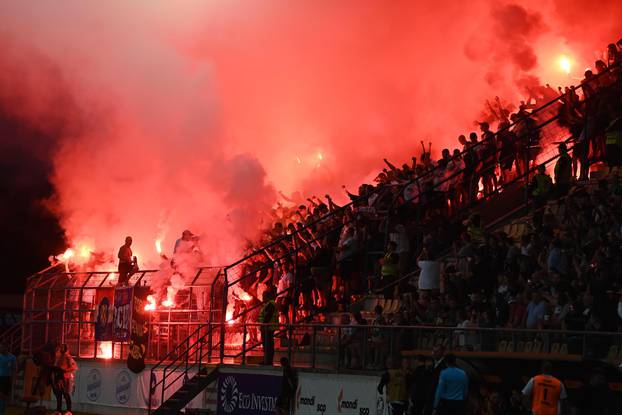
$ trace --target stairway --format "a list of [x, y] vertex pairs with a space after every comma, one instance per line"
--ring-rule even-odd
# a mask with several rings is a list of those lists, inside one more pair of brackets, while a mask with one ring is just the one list
[[218, 368], [211, 369], [207, 367], [203, 367], [198, 373], [186, 381], [184, 383], [182, 387], [176, 391], [158, 408], [150, 413], [156, 415], [176, 415], [200, 393], [212, 383], [216, 381], [219, 373]]

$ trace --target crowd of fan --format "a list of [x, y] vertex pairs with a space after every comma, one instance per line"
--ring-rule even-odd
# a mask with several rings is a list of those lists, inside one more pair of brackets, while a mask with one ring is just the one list
[[[245, 321], [258, 321], [262, 301], [275, 298], [281, 322], [311, 318], [325, 322], [328, 312], [345, 311], [355, 297], [383, 287], [385, 298], [396, 296], [407, 300], [397, 314], [382, 317], [387, 324], [421, 324], [472, 327], [539, 327], [611, 330], [617, 328], [616, 314], [609, 310], [617, 282], [611, 264], [602, 262], [616, 258], [620, 240], [619, 199], [614, 190], [619, 186], [617, 179], [606, 180], [594, 194], [579, 186], [568, 196], [564, 196], [576, 181], [584, 182], [592, 165], [603, 162], [612, 168], [620, 165], [622, 142], [616, 141], [622, 133], [620, 64], [622, 60], [622, 41], [608, 47], [606, 61], [596, 61], [595, 73], [588, 69], [580, 86], [557, 91], [547, 85], [530, 91], [533, 95], [512, 114], [497, 101], [497, 108], [490, 104], [491, 119], [480, 123], [481, 133], [458, 137], [463, 151], [444, 149], [440, 160], [433, 162], [429, 145], [419, 158], [399, 168], [386, 161], [388, 167], [377, 176], [375, 185], [363, 184], [345, 208], [337, 205], [328, 194], [323, 201], [315, 196], [302, 203], [301, 198], [293, 198], [273, 211], [273, 225], [248, 251], [256, 253], [237, 268], [238, 286], [254, 299], [236, 301], [235, 314]], [[531, 221], [531, 231], [519, 242], [502, 233], [487, 234], [477, 214], [465, 220], [464, 213], [512, 180], [524, 183], [537, 209]], [[544, 169], [536, 169], [536, 159], [544, 144], [540, 142], [537, 108], [551, 99], [558, 123], [568, 129], [573, 139], [559, 145], [560, 154], [554, 170], [555, 185]], [[444, 269], [442, 289], [428, 291], [404, 281], [391, 285], [414, 269], [417, 263], [436, 260], [455, 244], [456, 261]], [[555, 199], [560, 207], [552, 213], [545, 203]], [[380, 259], [369, 260], [371, 252], [381, 252]], [[496, 122], [497, 134], [490, 128]]]

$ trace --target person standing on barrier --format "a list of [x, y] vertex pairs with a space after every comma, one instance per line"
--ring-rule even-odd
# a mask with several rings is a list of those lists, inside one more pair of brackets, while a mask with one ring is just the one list
[[274, 335], [278, 322], [278, 314], [274, 300], [274, 294], [272, 290], [265, 290], [262, 296], [262, 299], [264, 303], [259, 316], [259, 322], [263, 324], [261, 327], [261, 333], [264, 356], [263, 365], [273, 365], [274, 351]]
[[456, 366], [456, 357], [452, 354], [447, 354], [444, 359], [448, 367], [441, 372], [435, 394], [433, 415], [462, 415], [466, 413], [466, 400], [468, 392], [468, 377], [465, 371]]
[[131, 248], [132, 242], [132, 237], [126, 236], [124, 245], [120, 247], [118, 254], [119, 263], [118, 266], [119, 277], [118, 282], [119, 285], [127, 285], [131, 276], [135, 271], [136, 259], [133, 255]]
[[408, 362], [406, 359], [402, 359], [402, 364], [400, 368], [392, 358], [387, 359], [387, 370], [383, 375], [377, 389], [379, 394], [383, 394], [386, 385], [387, 396], [386, 400], [389, 405], [391, 415], [401, 415], [405, 414], [408, 404], [409, 396], [408, 398], [407, 380]]
[[542, 365], [542, 374], [532, 377], [523, 389], [522, 393], [525, 398], [525, 406], [530, 407], [532, 415], [558, 415], [564, 409], [562, 405], [567, 397], [565, 388], [562, 382], [551, 375], [552, 370], [552, 366], [550, 362], [546, 361]]

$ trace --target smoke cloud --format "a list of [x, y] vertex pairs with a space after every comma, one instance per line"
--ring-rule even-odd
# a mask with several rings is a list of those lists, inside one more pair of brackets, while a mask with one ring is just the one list
[[[127, 234], [134, 237], [136, 253], [146, 265], [160, 263], [153, 243], [159, 238], [166, 254], [186, 228], [201, 236], [200, 245], [210, 265], [225, 264], [238, 256], [245, 239], [254, 237], [258, 228], [267, 224], [265, 212], [277, 201], [277, 192], [311, 194], [337, 193], [343, 183], [351, 187], [371, 178], [381, 167], [383, 156], [401, 164], [420, 152], [419, 140], [433, 141], [433, 152], [456, 146], [455, 137], [474, 128], [486, 100], [498, 96], [511, 103], [524, 97], [524, 83], [548, 82], [555, 86], [573, 83], [609, 41], [617, 40], [622, 4], [614, 1], [600, 2], [597, 8], [587, 1], [553, 0], [519, 2], [393, 1], [294, 2], [281, 0], [88, 2], [74, 1], [33, 3], [11, 0], [0, 3], [0, 43], [7, 52], [0, 59], [0, 106], [27, 125], [35, 126], [55, 138], [43, 153], [52, 160], [51, 182], [56, 190], [47, 205], [56, 213], [69, 241], [113, 256]], [[574, 65], [570, 76], [559, 71], [554, 62], [560, 54], [571, 55]]]

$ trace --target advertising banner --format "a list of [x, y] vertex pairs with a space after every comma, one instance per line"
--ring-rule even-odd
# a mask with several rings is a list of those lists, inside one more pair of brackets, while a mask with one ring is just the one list
[[131, 332], [131, 319], [132, 309], [133, 287], [124, 287], [122, 288], [116, 288], [114, 296], [114, 327], [113, 332], [114, 340], [118, 342], [126, 342], [130, 340]]
[[227, 373], [220, 373], [218, 384], [217, 409], [217, 415], [272, 415], [281, 389], [281, 378], [280, 373], [270, 374], [257, 374], [229, 372]]
[[376, 391], [380, 378], [375, 376], [327, 375], [311, 373], [300, 373], [299, 378], [299, 384], [296, 396], [295, 411], [296, 415], [383, 415], [385, 411], [385, 398]]
[[[76, 374], [76, 389], [73, 395], [74, 402], [93, 405], [110, 406], [147, 409], [149, 402], [149, 390], [150, 382], [154, 384], [161, 380], [164, 372], [146, 370], [138, 374], [133, 373], [120, 362], [115, 364], [87, 363], [78, 362], [79, 368]], [[166, 392], [164, 398], [170, 397], [183, 383], [183, 377], [176, 380]], [[152, 407], [157, 408], [161, 403], [161, 384], [152, 397]], [[200, 408], [203, 404], [203, 394], [199, 394], [188, 406], [188, 408]], [[167, 375], [167, 385], [178, 376], [174, 373], [169, 371]]]
[[95, 341], [111, 341], [113, 338], [113, 329], [114, 311], [113, 306], [114, 288], [105, 289], [101, 289], [97, 290], [96, 297], [97, 311], [95, 329]]

